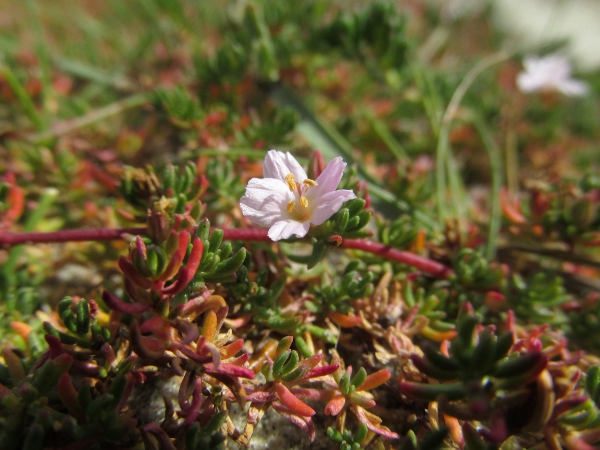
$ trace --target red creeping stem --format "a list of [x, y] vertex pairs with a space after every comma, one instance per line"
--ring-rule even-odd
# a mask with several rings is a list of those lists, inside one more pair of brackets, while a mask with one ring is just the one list
[[128, 234], [133, 235], [147, 235], [147, 228], [122, 228], [120, 229], [86, 229], [64, 230], [50, 232], [11, 233], [11, 232], [0, 231], [0, 247], [8, 247], [20, 244], [47, 243], [54, 243], [84, 241], [106, 241], [123, 239], [124, 235]]
[[[123, 239], [124, 235], [147, 235], [147, 228], [124, 228], [116, 229], [64, 230], [46, 233], [37, 232], [31, 233], [13, 233], [0, 231], [0, 248], [21, 244], [70, 242], [75, 241], [103, 241]], [[412, 253], [396, 249], [376, 242], [360, 239], [344, 239], [340, 244], [339, 248], [360, 250], [374, 254], [393, 261], [406, 264], [416, 268], [423, 272], [443, 278], [447, 277], [453, 272], [449, 268], [438, 262]], [[271, 242], [265, 229], [250, 228], [248, 229], [224, 229], [224, 240], [230, 240]]]
[[432, 260], [412, 253], [396, 249], [376, 242], [360, 239], [344, 239], [339, 247], [343, 248], [360, 250], [374, 254], [393, 261], [409, 265], [427, 273], [444, 278], [448, 277], [453, 271], [442, 264]]

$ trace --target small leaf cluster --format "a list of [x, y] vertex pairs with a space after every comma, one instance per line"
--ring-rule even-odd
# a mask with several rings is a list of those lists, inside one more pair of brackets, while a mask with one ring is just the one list
[[180, 85], [172, 89], [168, 89], [164, 88], [158, 89], [154, 92], [154, 104], [160, 111], [168, 116], [170, 120], [185, 128], [192, 122], [201, 118], [203, 113], [202, 108], [198, 101], [192, 97], [188, 91]]
[[242, 247], [234, 251], [234, 246], [230, 241], [223, 242], [223, 230], [219, 229], [210, 230], [210, 222], [205, 218], [198, 226], [196, 236], [200, 238], [203, 244], [203, 250], [202, 257], [199, 268], [193, 281], [195, 287], [208, 283], [227, 283], [235, 280], [235, 275], [246, 259], [247, 255], [246, 249]]
[[293, 340], [293, 336], [285, 336], [280, 342], [277, 348], [276, 356], [272, 364], [266, 364], [262, 367], [261, 372], [264, 376], [267, 382], [279, 381], [282, 382], [291, 382], [299, 380], [306, 375], [310, 368], [304, 364], [300, 364], [300, 356], [296, 350], [289, 350]]
[[407, 49], [407, 41], [405, 35], [406, 19], [392, 3], [379, 1], [355, 12], [345, 10], [339, 13], [334, 20], [323, 28], [320, 34], [320, 38], [323, 44], [333, 48], [342, 48], [347, 56], [362, 56], [365, 51], [371, 53], [383, 69], [397, 69], [405, 65]]
[[[65, 353], [49, 358], [34, 371], [32, 375], [26, 375], [16, 365], [17, 361], [9, 354], [10, 350], [4, 350], [3, 355], [11, 368], [12, 378], [8, 384], [6, 380], [0, 380], [4, 385], [13, 386], [13, 390], [1, 392], [2, 405], [0, 409], [0, 447], [7, 448], [37, 449], [45, 446], [84, 441], [91, 438], [98, 439], [101, 445], [115, 446], [130, 445], [136, 440], [135, 423], [120, 413], [118, 406], [122, 405], [129, 379], [123, 375], [118, 375], [104, 382], [99, 382], [92, 388], [89, 382], [78, 377], [72, 377], [69, 373], [74, 362], [73, 357]], [[65, 407], [69, 414], [61, 412]]]
[[429, 431], [420, 441], [417, 437], [413, 430], [409, 430], [400, 447], [400, 450], [436, 450], [444, 448], [444, 442], [448, 435], [448, 427], [440, 427], [439, 429]]
[[250, 273], [248, 267], [243, 265], [238, 272], [236, 281], [225, 285], [232, 296], [240, 301], [243, 305], [243, 310], [252, 312], [254, 322], [265, 325], [269, 328], [282, 332], [286, 332], [295, 331], [302, 322], [302, 317], [297, 315], [282, 312], [283, 307], [277, 302], [286, 286], [286, 279], [283, 277], [277, 279], [268, 285], [269, 270], [265, 267], [261, 268], [256, 274], [253, 281], [250, 281]]
[[291, 134], [294, 130], [299, 120], [298, 115], [292, 108], [275, 108], [266, 112], [263, 119], [257, 120], [255, 119], [251, 120], [247, 127], [242, 128], [241, 133], [236, 133], [237, 140], [242, 144], [270, 148], [276, 146], [280, 147], [291, 143]]
[[419, 233], [419, 229], [413, 218], [408, 215], [402, 215], [391, 222], [387, 221], [378, 221], [378, 240], [387, 245], [396, 248], [403, 249], [409, 247], [416, 239]]
[[593, 293], [580, 307], [567, 311], [569, 323], [568, 335], [571, 340], [583, 348], [593, 351], [599, 349], [600, 323], [600, 297]]
[[497, 264], [491, 263], [482, 255], [480, 251], [468, 248], [462, 248], [454, 258], [453, 263], [457, 284], [467, 288], [484, 290], [502, 287], [505, 277], [505, 273], [502, 267]]
[[314, 299], [305, 303], [312, 312], [333, 311], [347, 313], [352, 309], [351, 302], [356, 299], [365, 297], [371, 294], [374, 288], [373, 283], [375, 276], [373, 272], [365, 270], [364, 264], [357, 260], [355, 260], [347, 264], [341, 276], [332, 281], [325, 277], [321, 286], [312, 288], [310, 292], [314, 295]]
[[562, 278], [546, 272], [538, 272], [531, 275], [526, 279], [515, 273], [509, 279], [509, 288], [508, 303], [519, 318], [530, 323], [550, 323], [554, 325], [562, 325], [567, 322], [567, 318], [564, 312], [560, 309], [570, 298], [563, 286]]
[[[197, 77], [209, 86], [234, 85], [240, 83], [246, 75], [249, 63], [248, 55], [243, 45], [236, 40], [230, 37], [224, 41], [216, 51], [215, 55], [211, 57], [195, 57], [194, 64]], [[204, 89], [200, 92], [206, 97], [209, 91], [208, 89]]]
[[[92, 315], [90, 309], [90, 301], [82, 298], [78, 299], [68, 296], [62, 299], [58, 305], [58, 313], [61, 320], [68, 331], [67, 333], [57, 330], [53, 325], [48, 322], [44, 322], [44, 330], [49, 334], [59, 339], [61, 343], [68, 345], [77, 345], [83, 348], [92, 348], [97, 350], [106, 342], [110, 340], [110, 333], [108, 329], [101, 326], [98, 323], [96, 315]], [[94, 307], [97, 311], [97, 306], [94, 301]]]
[[341, 432], [332, 427], [327, 428], [327, 437], [335, 443], [339, 445], [340, 450], [358, 450], [362, 448], [361, 443], [367, 437], [368, 429], [365, 424], [361, 423], [354, 434], [347, 428], [346, 428]]
[[226, 437], [221, 431], [221, 427], [226, 423], [227, 417], [227, 413], [224, 411], [218, 411], [205, 425], [201, 426], [196, 422], [192, 423], [185, 431], [185, 448], [195, 450], [220, 450], [224, 448], [224, 442]]
[[364, 237], [370, 234], [363, 230], [369, 222], [371, 217], [371, 213], [365, 209], [366, 201], [360, 198], [355, 198], [344, 203], [343, 207], [331, 217], [326, 223], [325, 228], [330, 234], [339, 235], [343, 238], [355, 238]]
[[202, 200], [211, 205], [211, 210], [215, 213], [229, 213], [239, 200], [244, 192], [244, 186], [241, 181], [239, 171], [235, 170], [234, 163], [230, 160], [223, 161], [215, 158], [209, 160], [206, 168], [205, 175], [209, 183], [206, 194]]
[[421, 333], [426, 336], [439, 341], [448, 338], [449, 335], [454, 336], [455, 332], [455, 324], [448, 319], [447, 303], [448, 295], [445, 291], [439, 289], [429, 292], [423, 287], [416, 287], [410, 282], [406, 282], [403, 287], [402, 292], [404, 302], [409, 309], [417, 308], [418, 317], [423, 317], [427, 319], [427, 324]]
[[[447, 356], [427, 345], [422, 345], [423, 355], [413, 354], [410, 359], [418, 369], [429, 377], [441, 381], [454, 381], [453, 383], [431, 384], [401, 382], [401, 388], [404, 394], [421, 401], [435, 401], [443, 398], [445, 402], [455, 402], [443, 404], [445, 413], [464, 420], [473, 420], [477, 415], [478, 421], [491, 417], [494, 410], [502, 411], [507, 400], [523, 402], [527, 399], [519, 398], [517, 393], [538, 377], [548, 364], [548, 357], [542, 351], [532, 350], [524, 353], [510, 352], [513, 342], [512, 333], [506, 332], [496, 335], [492, 326], [481, 328], [476, 317], [463, 312], [457, 323], [457, 336], [450, 344]], [[474, 413], [469, 404], [477, 404], [478, 414]]]
[[[197, 172], [196, 165], [191, 162], [182, 167], [176, 167], [172, 165], [166, 165], [159, 178], [153, 168], [149, 167], [145, 170], [126, 166], [119, 190], [121, 195], [140, 215], [140, 220], [145, 220], [148, 209], [152, 209], [153, 215], [168, 216], [166, 220], [167, 225], [174, 214], [184, 214], [189, 204], [195, 203], [206, 188], [206, 184], [203, 179]], [[194, 204], [190, 214], [193, 218], [201, 214], [200, 205]]]

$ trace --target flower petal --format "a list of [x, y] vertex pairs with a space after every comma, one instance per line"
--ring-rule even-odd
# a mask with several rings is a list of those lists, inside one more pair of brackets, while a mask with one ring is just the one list
[[247, 217], [253, 222], [264, 227], [270, 227], [276, 222], [287, 216], [287, 205], [294, 197], [285, 183], [279, 180], [270, 178], [258, 179], [254, 178], [249, 181], [245, 194], [240, 201], [240, 205], [243, 215]]
[[300, 222], [287, 219], [289, 220], [280, 220], [274, 223], [270, 228], [268, 232], [268, 237], [274, 241], [290, 238], [293, 235], [300, 238], [305, 236], [308, 232], [310, 225], [309, 221]]
[[317, 186], [309, 189], [305, 195], [309, 201], [317, 198], [325, 194], [335, 191], [339, 184], [346, 166], [341, 157], [336, 157], [329, 163], [317, 179]]
[[537, 91], [550, 90], [558, 91], [566, 95], [584, 95], [587, 91], [587, 87], [586, 83], [571, 78], [571, 66], [568, 60], [562, 55], [554, 54], [539, 58], [530, 56], [524, 59], [523, 64], [525, 70], [518, 75], [516, 81], [518, 88], [523, 92], [528, 93]]
[[306, 173], [295, 158], [288, 152], [284, 154], [283, 152], [275, 150], [270, 150], [265, 158], [263, 166], [263, 174], [264, 178], [274, 178], [285, 182], [288, 174], [293, 174], [297, 182], [302, 183], [307, 177]]
[[356, 196], [353, 191], [347, 190], [340, 190], [336, 191], [330, 192], [318, 198], [318, 204], [313, 211], [311, 221], [313, 225], [321, 225], [324, 221], [328, 219], [340, 209], [344, 202], [356, 198]]
[[581, 96], [585, 95], [588, 91], [588, 86], [585, 82], [578, 80], [573, 80], [569, 79], [564, 81], [557, 87], [559, 91], [566, 95], [571, 96]]
[[526, 72], [522, 72], [517, 75], [516, 83], [520, 91], [526, 93], [534, 92], [543, 88], [544, 84], [544, 80], [540, 80], [539, 77], [536, 77], [531, 74]]

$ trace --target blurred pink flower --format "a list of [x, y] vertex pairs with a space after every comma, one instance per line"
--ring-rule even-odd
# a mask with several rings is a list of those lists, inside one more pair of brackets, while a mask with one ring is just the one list
[[585, 95], [588, 91], [588, 87], [585, 82], [571, 78], [571, 66], [569, 62], [565, 57], [555, 54], [542, 57], [538, 57], [530, 56], [525, 58], [523, 64], [525, 70], [518, 74], [516, 81], [517, 85], [522, 92], [528, 93], [540, 91], [557, 91], [569, 96], [580, 96]]

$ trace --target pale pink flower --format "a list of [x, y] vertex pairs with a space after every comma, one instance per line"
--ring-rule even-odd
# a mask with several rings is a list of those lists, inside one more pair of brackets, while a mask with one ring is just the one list
[[351, 190], [336, 190], [342, 177], [346, 165], [340, 157], [334, 158], [315, 181], [308, 179], [306, 172], [289, 152], [285, 153], [271, 149], [267, 154], [263, 166], [263, 179], [254, 178], [249, 181], [245, 195], [240, 199], [241, 212], [253, 222], [263, 227], [269, 228], [268, 235], [273, 241], [290, 238], [291, 236], [302, 237], [308, 233], [311, 224], [317, 226], [322, 224], [340, 209], [344, 202], [357, 197]]
[[557, 91], [569, 96], [581, 96], [586, 94], [588, 90], [588, 86], [585, 82], [571, 78], [571, 66], [568, 60], [562, 56], [557, 54], [554, 54], [543, 57], [525, 57], [523, 64], [525, 70], [518, 74], [516, 81], [519, 88], [522, 92], [528, 93], [540, 91]]

